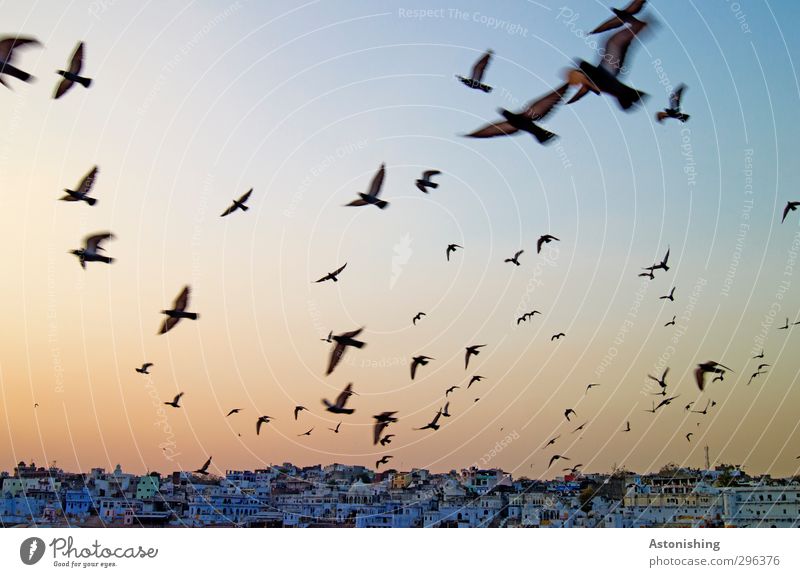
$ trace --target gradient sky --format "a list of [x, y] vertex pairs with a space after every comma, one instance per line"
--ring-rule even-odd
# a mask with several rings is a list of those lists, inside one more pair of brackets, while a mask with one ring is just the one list
[[[315, 2], [95, 2], [2, 2], [3, 34], [36, 36], [45, 46], [18, 52], [16, 63], [39, 80], [0, 89], [0, 216], [5, 248], [0, 356], [0, 469], [31, 459], [75, 471], [118, 464], [134, 472], [194, 469], [212, 454], [214, 472], [284, 462], [373, 464], [380, 455], [392, 453], [394, 467], [445, 470], [476, 464], [534, 476], [558, 474], [545, 468], [554, 451], [592, 471], [657, 469], [667, 461], [701, 467], [706, 444], [714, 462], [742, 463], [751, 472], [796, 473], [800, 449], [797, 335], [776, 327], [800, 318], [798, 214], [779, 224], [785, 201], [799, 200], [797, 156], [799, 6], [795, 2], [651, 1], [643, 16], [656, 24], [632, 51], [627, 82], [651, 95], [644, 108], [625, 114], [605, 95], [563, 107], [544, 123], [561, 138], [546, 148], [526, 136], [480, 141], [459, 136], [557, 86], [573, 58], [596, 59], [582, 34], [610, 15], [604, 2]], [[84, 71], [95, 83], [52, 101], [57, 75], [79, 40], [86, 42]], [[324, 377], [330, 347], [319, 338], [363, 326], [367, 348], [349, 353], [331, 377]], [[115, 264], [90, 263], [84, 272], [69, 252], [88, 234], [105, 229], [118, 236], [106, 246]], [[192, 307], [202, 318], [157, 337], [164, 309], [186, 283], [193, 287]], [[381, 162], [387, 163], [386, 210], [341, 207], [364, 189]], [[684, 82], [688, 124], [654, 122], [653, 114], [667, 103], [668, 86]], [[321, 407], [350, 381], [359, 394], [338, 436], [326, 430], [338, 421]], [[456, 81], [488, 47], [497, 53], [485, 77], [494, 92], [470, 91]], [[398, 410], [395, 442], [385, 452], [371, 445], [371, 414]], [[95, 207], [56, 201], [96, 163]], [[698, 395], [692, 368], [711, 358], [735, 370]], [[646, 376], [666, 367], [674, 404], [653, 415], [643, 412], [658, 398]], [[436, 433], [417, 432], [443, 404], [444, 389], [455, 384], [450, 417]], [[659, 260], [669, 245], [671, 269], [649, 283], [636, 276], [641, 268]], [[439, 189], [423, 196], [412, 184], [428, 167], [442, 170]], [[230, 201], [252, 186], [251, 211], [218, 218]], [[769, 372], [747, 386], [763, 332]], [[410, 381], [408, 363], [417, 353], [437, 358]], [[705, 418], [682, 410], [688, 401], [704, 406], [709, 398], [719, 403]], [[463, 371], [464, 346], [486, 343], [485, 351]], [[346, 262], [338, 284], [310, 282]], [[534, 241], [547, 232], [561, 238], [537, 256]], [[178, 390], [186, 392], [180, 411], [162, 407]], [[254, 424], [262, 413], [276, 418], [257, 438]], [[516, 327], [519, 313], [535, 308], [544, 314]], [[443, 250], [452, 241], [465, 247], [447, 264]], [[145, 360], [156, 364], [149, 378], [133, 372]], [[297, 403], [311, 410], [295, 423], [290, 412]], [[468, 376], [480, 373], [488, 378], [466, 391]], [[502, 261], [524, 248], [518, 269]], [[675, 303], [657, 299], [676, 285]], [[415, 328], [410, 320], [418, 310], [428, 314]], [[561, 433], [556, 447], [540, 450], [548, 439]], [[578, 411], [571, 424], [563, 419], [567, 406]], [[414, 9], [440, 10], [416, 19]], [[508, 434], [513, 441], [488, 456]], [[589, 420], [583, 436], [569, 432]], [[584, 396], [587, 382], [603, 384]], [[225, 419], [233, 406], [245, 411]], [[677, 327], [662, 327], [675, 314]]]

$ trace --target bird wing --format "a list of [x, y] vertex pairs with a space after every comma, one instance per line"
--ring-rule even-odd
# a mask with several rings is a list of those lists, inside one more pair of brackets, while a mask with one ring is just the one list
[[423, 173], [423, 179], [428, 180], [432, 177], [437, 175], [441, 173], [441, 171], [437, 170], [428, 170]]
[[85, 245], [87, 252], [95, 253], [103, 248], [99, 244], [108, 239], [113, 238], [113, 234], [109, 232], [103, 232], [105, 233], [100, 233], [86, 237], [85, 241]]
[[385, 174], [385, 164], [381, 164], [381, 166], [372, 179], [368, 193], [369, 196], [377, 197], [380, 193], [384, 178]]
[[498, 136], [510, 135], [516, 133], [519, 129], [513, 126], [508, 121], [500, 121], [500, 122], [489, 124], [476, 130], [471, 133], [465, 135], [466, 137], [477, 138], [488, 138]]
[[142, 365], [142, 369], [146, 369], [145, 370], [154, 365], [152, 364], [154, 363], [147, 362]]
[[203, 471], [205, 472], [210, 465], [212, 460], [212, 459], [210, 456], [208, 459], [200, 469], [197, 470], [199, 471]]
[[705, 371], [699, 366], [695, 371], [695, 378], [699, 389], [702, 391], [704, 390], [704, 377]]
[[164, 334], [171, 330], [179, 321], [179, 318], [167, 317], [164, 321], [158, 334]]
[[239, 202], [243, 204], [244, 203], [248, 200], [253, 191], [252, 187], [250, 190], [249, 190], [239, 198]]
[[83, 59], [84, 44], [81, 41], [76, 48], [72, 56], [70, 64], [69, 72], [73, 74], [77, 74], [81, 71]]
[[638, 13], [643, 8], [646, 3], [646, 0], [632, 0], [624, 9], [625, 12], [632, 15]]
[[442, 414], [442, 410], [440, 409], [439, 409], [436, 415], [430, 424], [430, 425], [434, 425], [437, 424], [437, 423], [440, 418]]
[[260, 418], [259, 418], [256, 425], [257, 435], [259, 435], [261, 426], [263, 424], [263, 420]]
[[684, 84], [680, 84], [670, 96], [669, 99], [671, 108], [678, 110], [680, 109], [682, 94], [686, 87]]
[[791, 209], [791, 203], [787, 203], [786, 207], [784, 208], [782, 220], [781, 222], [784, 222], [786, 217]]
[[419, 363], [417, 359], [414, 359], [411, 364], [411, 370], [410, 368], [411, 375], [411, 379], [414, 380], [417, 367]]
[[223, 217], [228, 215], [232, 213], [236, 209], [236, 205], [232, 203], [228, 208], [227, 207], [223, 213], [221, 213], [220, 217]]
[[173, 308], [179, 311], [183, 311], [187, 308], [189, 300], [190, 292], [190, 288], [187, 284], [183, 289], [181, 293], [177, 296], [173, 304]]
[[10, 64], [13, 58], [13, 52], [15, 48], [29, 44], [40, 45], [39, 41], [33, 38], [15, 37], [13, 38], [5, 38], [0, 41], [0, 61]]
[[631, 43], [638, 34], [647, 26], [646, 22], [635, 19], [634, 18], [630, 25], [612, 35], [608, 40], [605, 46], [605, 50], [601, 60], [600, 66], [615, 76], [619, 75], [623, 68], [626, 56]]
[[344, 270], [347, 265], [347, 263], [346, 263], [331, 274], [334, 275], [334, 276], [339, 274]]
[[388, 425], [388, 423], [380, 421], [375, 423], [374, 430], [374, 438], [373, 436], [374, 443], [372, 444], [376, 444], [380, 441], [381, 434]]
[[78, 192], [82, 194], [88, 194], [92, 188], [96, 179], [97, 174], [99, 169], [95, 166], [84, 176], [78, 188]]
[[590, 32], [590, 34], [596, 34], [604, 32], [613, 29], [617, 28], [625, 23], [616, 15], [611, 17], [607, 20], [603, 22]]
[[64, 77], [59, 83], [54, 94], [53, 98], [58, 99], [62, 96], [73, 86], [74, 82]]
[[367, 204], [369, 204], [364, 200], [360, 198], [355, 200], [354, 200], [344, 206], [363, 206]]
[[537, 242], [537, 253], [540, 253], [541, 248], [543, 243], [544, 243], [545, 237], [540, 237]]
[[554, 108], [562, 102], [565, 95], [570, 87], [570, 83], [566, 83], [529, 104], [523, 114], [532, 120], [542, 120], [552, 112]]
[[480, 83], [485, 73], [486, 66], [487, 67], [493, 53], [491, 50], [488, 50], [474, 65], [471, 72], [471, 79]]
[[337, 396], [335, 406], [339, 408], [343, 408], [346, 403], [348, 399], [352, 394], [352, 383], [348, 383], [344, 390]]
[[344, 338], [353, 338], [357, 336], [363, 331], [363, 327], [353, 331], [342, 333], [340, 336]]
[[333, 349], [330, 358], [328, 367], [326, 371], [326, 375], [331, 374], [339, 362], [343, 354], [346, 347], [342, 344], [337, 343]]

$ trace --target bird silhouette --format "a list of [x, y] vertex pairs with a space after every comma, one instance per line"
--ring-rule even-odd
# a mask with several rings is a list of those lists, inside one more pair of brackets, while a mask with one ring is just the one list
[[548, 469], [552, 466], [553, 462], [557, 460], [570, 460], [570, 458], [560, 455], [553, 455], [550, 460], [548, 465]]
[[451, 253], [456, 251], [456, 249], [463, 248], [463, 247], [457, 244], [448, 244], [446, 251], [446, 257], [448, 262], [449, 262]]
[[440, 426], [438, 422], [442, 415], [442, 409], [439, 409], [432, 421], [420, 428], [414, 430], [423, 430], [427, 429], [438, 430]]
[[659, 297], [659, 300], [669, 300], [673, 302], [674, 302], [674, 297], [675, 287], [672, 287], [672, 288], [669, 293], [670, 294], [664, 295]]
[[763, 372], [759, 370], [755, 371], [757, 372], [752, 373], [747, 383], [748, 387], [750, 385], [753, 380], [757, 377], [761, 375], [766, 374], [766, 371]]
[[159, 334], [164, 334], [168, 332], [178, 324], [181, 319], [197, 320], [200, 316], [196, 313], [190, 312], [186, 312], [189, 303], [190, 293], [190, 288], [187, 284], [174, 301], [172, 309], [161, 310], [161, 313], [167, 316], [159, 330]]
[[445, 405], [442, 411], [442, 415], [440, 416], [447, 418], [451, 417], [451, 415], [449, 412], [449, 400]]
[[0, 83], [10, 89], [3, 75], [9, 75], [26, 82], [32, 82], [35, 78], [28, 73], [18, 68], [11, 63], [13, 63], [16, 49], [25, 46], [41, 46], [37, 39], [20, 37], [7, 37], [0, 39]]
[[[474, 345], [466, 347], [465, 362], [465, 371], [468, 367], [469, 361], [471, 356], [476, 356], [480, 354], [480, 350], [479, 349], [486, 346], [485, 344], [481, 345]], [[475, 377], [470, 381], [470, 385], [472, 384], [472, 380], [480, 380], [480, 378], [476, 379]]]
[[647, 23], [631, 17], [630, 24], [609, 37], [602, 52], [599, 64], [595, 66], [583, 60], [578, 60], [578, 67], [571, 69], [567, 72], [567, 80], [570, 84], [579, 86], [578, 92], [568, 101], [573, 103], [579, 100], [589, 92], [597, 94], [606, 93], [616, 98], [621, 108], [627, 110], [644, 99], [647, 95], [621, 82], [618, 77], [621, 71], [625, 70], [624, 62], [632, 42], [642, 31], [646, 27]]
[[67, 194], [59, 199], [59, 200], [70, 202], [82, 201], [91, 206], [95, 205], [97, 201], [95, 198], [88, 196], [96, 180], [99, 168], [95, 165], [82, 179], [77, 188], [77, 190], [63, 189]]
[[298, 416], [301, 411], [308, 410], [303, 406], [299, 405], [294, 408], [294, 419], [298, 421]]
[[517, 318], [517, 326], [521, 322], [527, 321], [531, 318], [536, 314], [540, 314], [541, 316], [541, 312], [537, 310], [534, 310], [523, 314], [522, 316]]
[[422, 312], [418, 312], [412, 319], [412, 323], [414, 326], [419, 319], [420, 321], [422, 317], [426, 316], [426, 313]]
[[455, 389], [459, 389], [460, 387], [456, 385], [449, 387], [446, 391], [445, 395], [448, 397], [450, 393], [454, 391]]
[[590, 34], [595, 34], [618, 28], [633, 20], [634, 15], [641, 11], [647, 0], [632, 0], [625, 8], [621, 9], [612, 8], [610, 9], [614, 14], [614, 16], [603, 22], [590, 32]]
[[[555, 443], [561, 435], [560, 434], [555, 437], [550, 439], [542, 449], [546, 449], [549, 446], [555, 444]], [[577, 428], [576, 431], [578, 430]]]
[[573, 434], [579, 431], [584, 430], [585, 426], [589, 423], [588, 422], [584, 422], [584, 423], [577, 427], [571, 431], [571, 434]]
[[58, 70], [55, 72], [63, 78], [57, 86], [53, 98], [58, 99], [66, 93], [75, 83], [79, 83], [85, 88], [89, 88], [93, 80], [79, 75], [83, 64], [84, 42], [79, 42], [70, 60], [69, 70]]
[[375, 420], [373, 431], [373, 444], [378, 444], [383, 432], [389, 424], [398, 422], [398, 418], [394, 417], [397, 411], [392, 411], [390, 412], [383, 412], [373, 416]]
[[787, 316], [786, 319], [786, 320], [784, 325], [776, 328], [779, 330], [788, 330], [789, 326], [789, 319]]
[[321, 400], [325, 406], [327, 411], [336, 414], [350, 414], [354, 413], [354, 409], [344, 408], [350, 396], [355, 394], [352, 390], [352, 383], [348, 383], [344, 390], [337, 396], [335, 403], [332, 403], [326, 399]]
[[340, 361], [347, 347], [354, 347], [360, 349], [364, 347], [367, 343], [354, 339], [363, 331], [363, 327], [356, 330], [333, 336], [333, 341], [336, 343], [331, 353], [328, 367], [325, 374], [330, 375]]
[[668, 118], [678, 119], [681, 123], [685, 123], [691, 117], [687, 114], [681, 112], [681, 101], [683, 92], [686, 88], [685, 84], [680, 84], [669, 96], [670, 105], [662, 111], [658, 111], [655, 116], [659, 124]]
[[782, 223], [784, 222], [787, 216], [790, 211], [795, 211], [800, 205], [800, 201], [788, 201], [783, 211], [783, 214], [781, 222]]
[[670, 248], [668, 247], [667, 251], [662, 261], [647, 268], [653, 272], [654, 270], [661, 269], [665, 271], [665, 272], [669, 270], [668, 261], [670, 254]]
[[524, 250], [518, 250], [513, 257], [504, 259], [504, 262], [512, 263], [516, 265], [516, 266], [520, 266], [520, 263], [518, 259], [521, 254], [523, 254]]
[[666, 323], [665, 322], [664, 327], [673, 326], [675, 325], [676, 321], [676, 315], [673, 315], [672, 319]]
[[231, 409], [226, 415], [226, 418], [234, 414], [237, 414], [243, 410], [242, 408], [233, 408], [235, 409]]
[[391, 444], [392, 440], [395, 436], [394, 434], [387, 434], [380, 439], [379, 443], [383, 446], [390, 444]]
[[646, 376], [650, 379], [654, 381], [659, 384], [662, 389], [667, 389], [667, 384], [665, 379], [670, 369], [666, 367], [663, 372], [661, 377], [657, 378], [649, 374]]
[[359, 206], [374, 205], [381, 209], [385, 209], [390, 203], [379, 198], [385, 175], [385, 164], [382, 164], [372, 179], [368, 193], [358, 193], [359, 199], [350, 202], [345, 206]]
[[179, 403], [181, 399], [184, 394], [185, 393], [181, 392], [175, 396], [172, 401], [164, 402], [165, 405], [168, 405], [173, 407], [174, 408], [180, 408], [181, 406]]
[[764, 357], [764, 350], [763, 347], [761, 353], [752, 357], [752, 359], [763, 359]]
[[419, 366], [426, 366], [430, 360], [436, 360], [430, 357], [423, 355], [412, 357], [412, 362], [410, 367], [411, 379], [414, 380], [418, 365]]
[[324, 276], [313, 282], [318, 283], [324, 282], [328, 280], [332, 280], [334, 282], [338, 282], [338, 275], [344, 270], [348, 263], [346, 263], [334, 271], [328, 273]]
[[342, 423], [341, 420], [336, 426], [335, 428], [329, 428], [329, 430], [333, 431], [333, 432], [338, 434], [339, 433], [339, 429]]
[[209, 457], [207, 461], [203, 464], [203, 466], [198, 469], [194, 471], [194, 473], [206, 476], [209, 474], [207, 470], [211, 463], [213, 457]]
[[565, 337], [565, 333], [561, 332], [558, 333], [551, 336], [551, 341], [558, 340], [563, 337]]
[[694, 433], [690, 432], [686, 434], [685, 437], [687, 440], [687, 442], [691, 442], [691, 437], [694, 435], [692, 434]]
[[629, 432], [631, 431], [630, 422], [631, 421], [626, 421], [626, 428], [621, 432]]
[[149, 372], [149, 368], [153, 366], [153, 363], [147, 362], [140, 367], [141, 368], [136, 368], [135, 371], [141, 374], [150, 374]]
[[726, 370], [733, 372], [732, 369], [714, 361], [707, 361], [698, 365], [695, 371], [695, 376], [696, 382], [700, 391], [703, 391], [705, 386], [705, 376], [708, 372], [720, 375], [723, 375]]
[[681, 395], [676, 395], [674, 396], [665, 398], [657, 405], [655, 407], [653, 412], [654, 412], [663, 406], [666, 406], [670, 404], [680, 396]]
[[428, 170], [423, 173], [422, 178], [416, 180], [416, 187], [424, 193], [428, 194], [428, 188], [434, 189], [438, 188], [439, 185], [431, 180], [431, 178], [442, 173], [438, 170]]
[[482, 84], [482, 80], [486, 69], [494, 53], [492, 50], [487, 50], [478, 61], [477, 60], [473, 66], [470, 77], [466, 78], [460, 75], [456, 75], [456, 78], [460, 80], [463, 84], [473, 89], [478, 89], [488, 93], [492, 91], [492, 87], [486, 84]]
[[562, 101], [571, 85], [565, 84], [527, 105], [525, 109], [517, 113], [501, 108], [499, 112], [503, 118], [480, 128], [464, 136], [474, 138], [488, 138], [513, 135], [521, 131], [529, 133], [541, 144], [545, 144], [556, 138], [556, 134], [541, 127], [536, 122], [545, 119]]
[[102, 262], [108, 264], [113, 263], [114, 259], [99, 253], [105, 249], [100, 245], [106, 240], [113, 239], [114, 235], [109, 232], [91, 234], [84, 239], [84, 247], [69, 252], [77, 257], [82, 268], [86, 269], [86, 262]]
[[564, 415], [567, 421], [570, 421], [570, 415], [577, 415], [573, 408], [569, 408], [565, 410]]
[[266, 415], [262, 416], [260, 416], [257, 421], [256, 426], [257, 435], [260, 435], [261, 426], [264, 424], [268, 424], [274, 418]]
[[297, 435], [298, 436], [310, 436], [312, 431], [314, 430], [314, 426], [307, 431], [301, 434]]
[[537, 254], [541, 252], [542, 244], [548, 244], [553, 241], [559, 241], [560, 239], [549, 234], [542, 235], [537, 241]]
[[711, 400], [707, 401], [707, 404], [703, 410], [692, 410], [691, 413], [706, 415], [708, 414], [708, 409], [709, 409], [711, 405]]
[[598, 383], [592, 383], [588, 384], [585, 390], [585, 394], [588, 394], [588, 391], [592, 388], [599, 386], [602, 386]]
[[467, 389], [471, 387], [473, 383], [482, 381], [485, 377], [484, 377], [480, 375], [474, 375], [470, 380], [468, 384]]
[[386, 464], [387, 464], [389, 460], [394, 457], [391, 455], [387, 455], [380, 458], [377, 462], [376, 460], [375, 468], [378, 469], [381, 465]]
[[245, 204], [253, 192], [253, 188], [251, 188], [238, 199], [232, 200], [232, 204], [221, 213], [220, 217], [224, 217], [231, 214], [237, 210], [246, 211], [250, 208]]
[[644, 269], [648, 271], [649, 272], [639, 273], [638, 276], [641, 277], [647, 277], [651, 280], [655, 279], [654, 278], [654, 274], [652, 268], [651, 268]]
[[325, 342], [332, 343], [333, 341], [333, 335], [332, 331], [329, 331], [329, 333], [327, 337], [325, 338], [321, 338], [320, 340]]

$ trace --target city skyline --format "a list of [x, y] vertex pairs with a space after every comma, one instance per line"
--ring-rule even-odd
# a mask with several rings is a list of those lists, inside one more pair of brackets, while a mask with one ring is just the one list
[[[797, 212], [780, 221], [785, 202], [800, 199], [800, 179], [791, 160], [799, 142], [792, 128], [800, 90], [794, 67], [799, 41], [782, 27], [797, 20], [799, 7], [776, 2], [733, 10], [733, 3], [647, 3], [642, 15], [652, 26], [631, 49], [625, 81], [650, 95], [642, 106], [625, 113], [605, 94], [562, 106], [541, 124], [560, 137], [544, 147], [526, 134], [484, 141], [462, 136], [560, 86], [574, 59], [597, 60], [590, 30], [610, 15], [606, 2], [516, 2], [495, 6], [466, 1], [453, 8], [421, 3], [274, 2], [268, 6], [243, 1], [159, 6], [92, 1], [54, 8], [44, 4], [7, 6], [2, 34], [38, 37], [44, 46], [21, 49], [14, 62], [37, 79], [0, 88], [3, 103], [0, 181], [3, 191], [2, 227], [13, 252], [7, 260], [0, 314], [6, 322], [0, 353], [0, 397], [3, 403], [0, 470], [31, 460], [79, 471], [119, 463], [128, 471], [194, 470], [213, 454], [213, 473], [274, 462], [370, 464], [391, 453], [393, 464], [442, 471], [470, 466], [511, 436], [489, 465], [536, 478], [553, 474], [549, 459], [559, 453], [590, 470], [611, 471], [614, 465], [647, 472], [666, 462], [700, 467], [708, 444], [712, 459], [780, 477], [793, 476], [800, 466], [800, 426], [792, 409], [800, 402], [792, 329], [778, 329], [800, 319], [795, 266], [800, 243]], [[86, 235], [107, 230], [117, 237], [105, 245], [113, 264], [89, 263], [84, 271], [70, 253]], [[85, 42], [84, 71], [94, 83], [51, 98], [77, 42]], [[157, 336], [165, 310], [187, 284], [198, 319]], [[363, 327], [364, 349], [349, 349], [331, 376], [325, 374], [332, 345], [320, 339]], [[366, 189], [383, 162], [386, 209], [342, 207]], [[57, 201], [94, 166], [100, 167], [93, 190], [97, 205]], [[457, 81], [488, 48], [494, 51], [484, 79], [494, 91], [470, 90]], [[680, 82], [688, 86], [681, 103], [691, 119], [658, 124], [654, 117]], [[711, 358], [731, 368], [722, 381], [697, 389], [694, 368]], [[397, 410], [390, 446], [372, 443], [373, 414]], [[351, 416], [326, 413], [322, 399], [333, 399], [352, 381]], [[667, 366], [671, 405], [647, 414], [661, 389], [647, 375], [659, 376]], [[670, 267], [650, 280], [637, 275], [669, 251]], [[437, 431], [419, 431], [449, 400], [451, 414]], [[413, 183], [432, 168], [439, 187], [423, 194]], [[247, 210], [219, 215], [252, 187]], [[419, 354], [434, 358], [410, 380], [409, 364]], [[485, 346], [464, 370], [464, 348]], [[313, 282], [347, 263], [337, 282]], [[559, 238], [536, 251], [537, 239], [547, 233]], [[748, 385], [748, 380], [761, 362], [772, 365]], [[543, 313], [518, 324], [517, 317], [535, 308]], [[256, 434], [256, 420], [263, 414], [274, 418]], [[182, 391], [181, 409], [163, 405]], [[520, 267], [503, 262], [521, 249]], [[152, 361], [148, 376], [134, 371]], [[451, 243], [464, 247], [445, 258]], [[476, 373], [487, 378], [466, 388]]]

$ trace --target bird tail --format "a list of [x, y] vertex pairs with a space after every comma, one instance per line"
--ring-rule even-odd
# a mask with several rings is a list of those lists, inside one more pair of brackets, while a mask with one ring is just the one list
[[238, 208], [241, 208], [241, 210], [245, 211], [249, 210], [249, 207], [244, 205], [242, 205]]
[[190, 319], [191, 320], [197, 320], [199, 317], [200, 316], [196, 313], [186, 313], [186, 318]]
[[112, 257], [100, 256], [96, 257], [102, 262], [109, 264], [113, 263], [114, 262], [114, 258]]
[[648, 94], [631, 88], [622, 91], [617, 97], [620, 106], [625, 110], [627, 110], [636, 104], [648, 97]]
[[385, 209], [389, 204], [389, 202], [381, 200], [380, 200], [375, 203], [380, 209]]
[[93, 206], [96, 204], [97, 200], [94, 198], [88, 197], [84, 197], [84, 199], [83, 199], [88, 205]]
[[539, 143], [544, 144], [548, 143], [553, 138], [557, 137], [557, 135], [539, 126], [534, 124], [532, 129], [532, 133]]
[[691, 115], [685, 114], [681, 114], [678, 118], [680, 121], [685, 123], [685, 122], [689, 120], [690, 116]]
[[434, 189], [438, 188], [438, 183], [430, 182], [428, 182], [426, 186], [427, 186]]
[[92, 79], [80, 77], [80, 78], [76, 79], [76, 81], [86, 88], [89, 88], [92, 83]]

